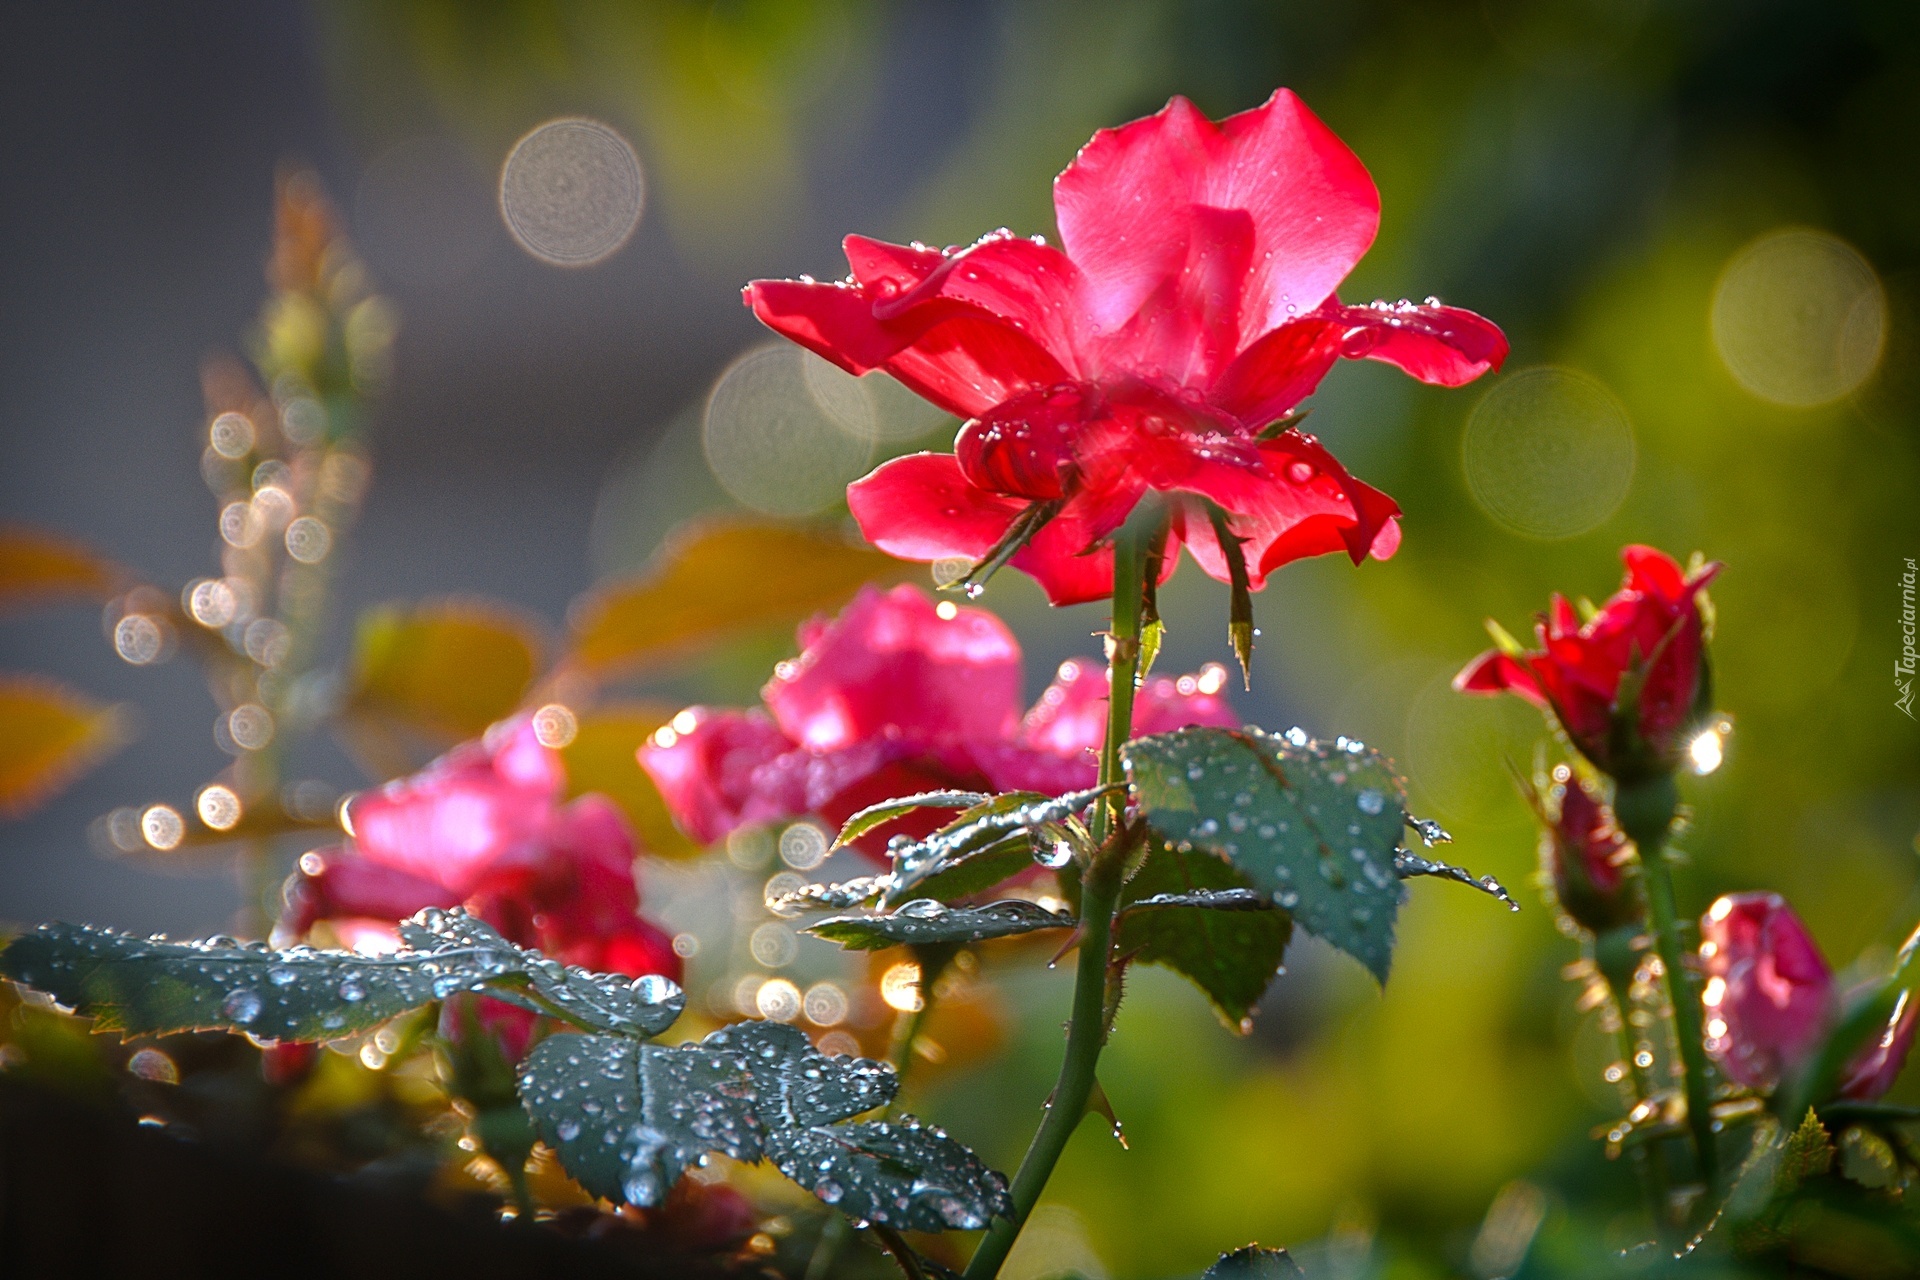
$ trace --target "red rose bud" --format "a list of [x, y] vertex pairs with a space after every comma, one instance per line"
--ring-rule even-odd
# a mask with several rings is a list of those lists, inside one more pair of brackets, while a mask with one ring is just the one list
[[1494, 627], [1499, 647], [1479, 657], [1454, 679], [1455, 689], [1471, 693], [1511, 692], [1552, 713], [1577, 749], [1605, 773], [1629, 782], [1674, 771], [1711, 707], [1711, 684], [1705, 647], [1707, 626], [1700, 595], [1722, 566], [1713, 562], [1687, 575], [1674, 559], [1651, 547], [1630, 545], [1621, 552], [1627, 568], [1625, 585], [1584, 625], [1564, 597], [1556, 596], [1535, 630], [1542, 648], [1528, 651]]
[[[1289, 91], [1279, 90], [1263, 105], [1216, 123], [1178, 96], [1157, 114], [1095, 135], [1053, 184], [1059, 247], [1002, 231], [948, 250], [848, 237], [846, 281], [758, 280], [746, 287], [745, 301], [768, 326], [856, 375], [880, 368], [964, 422], [953, 454], [917, 453], [888, 462], [849, 488], [849, 509], [871, 543], [910, 560], [1003, 558], [1038, 581], [1055, 605], [1105, 598], [1112, 588], [1112, 535], [1147, 494], [1158, 494], [1171, 512], [1162, 576], [1172, 574], [1184, 544], [1204, 572], [1224, 583], [1243, 573], [1254, 591], [1283, 563], [1329, 552], [1386, 559], [1399, 545], [1398, 505], [1352, 476], [1317, 442], [1284, 421], [1340, 359], [1375, 359], [1428, 383], [1457, 387], [1502, 364], [1509, 346], [1498, 328], [1477, 314], [1437, 302], [1344, 305], [1334, 293], [1376, 237], [1379, 195], [1360, 159]], [[1244, 569], [1213, 524], [1213, 511], [1224, 511]]]
[[[1719, 898], [1702, 919], [1700, 954], [1707, 982], [1702, 998], [1707, 1016], [1706, 1046], [1728, 1077], [1751, 1088], [1768, 1091], [1807, 1068], [1841, 1020], [1844, 1003], [1835, 988], [1832, 972], [1811, 935], [1784, 899], [1773, 893], [1743, 893]], [[1888, 1091], [1898, 1076], [1914, 1037], [1916, 1010], [1904, 995], [1884, 1028], [1841, 1072], [1839, 1096], [1868, 1101]]]
[[[762, 693], [764, 710], [683, 710], [638, 753], [680, 828], [705, 843], [740, 827], [814, 814], [835, 825], [872, 803], [932, 789], [1028, 790], [1059, 794], [1096, 783], [1096, 752], [1104, 738], [1107, 684], [1098, 662], [1069, 660], [1034, 705], [1021, 714], [1022, 654], [1017, 639], [999, 618], [984, 609], [935, 603], [916, 587], [902, 585], [886, 592], [866, 587], [837, 617], [811, 621], [800, 629], [798, 657], [780, 663]], [[1233, 727], [1241, 723], [1224, 698], [1225, 670], [1213, 666], [1193, 675], [1150, 679], [1135, 695], [1134, 733], [1157, 733], [1193, 724]], [[885, 825], [855, 841], [856, 849], [880, 859], [893, 835], [922, 836], [953, 815], [929, 809]]]
[[674, 1245], [688, 1253], [710, 1253], [730, 1248], [752, 1234], [758, 1224], [758, 1216], [752, 1203], [738, 1191], [724, 1183], [709, 1184], [687, 1175], [677, 1182], [664, 1203], [649, 1215], [649, 1226], [658, 1229]]
[[1644, 910], [1632, 883], [1627, 879], [1624, 862], [1628, 857], [1628, 843], [1615, 825], [1609, 811], [1564, 764], [1557, 767], [1541, 808], [1547, 826], [1541, 852], [1559, 908], [1584, 930], [1598, 935], [1640, 919]]
[[267, 1083], [276, 1087], [285, 1088], [299, 1084], [307, 1078], [316, 1062], [320, 1051], [316, 1044], [287, 1042], [265, 1046], [261, 1052], [261, 1073]]
[[491, 1041], [500, 1061], [508, 1067], [516, 1066], [532, 1047], [539, 1024], [539, 1015], [515, 1005], [474, 993], [455, 993], [442, 1004], [439, 1033], [457, 1053], [465, 1053], [473, 1049], [475, 1035]]

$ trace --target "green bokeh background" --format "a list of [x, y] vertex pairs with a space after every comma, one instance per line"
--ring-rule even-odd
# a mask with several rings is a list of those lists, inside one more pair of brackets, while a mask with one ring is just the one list
[[[1110, 0], [981, 8], [994, 40], [968, 133], [870, 234], [958, 243], [998, 226], [1052, 234], [1048, 181], [1093, 130], [1155, 109], [1177, 91], [1218, 117], [1290, 85], [1360, 154], [1384, 197], [1381, 239], [1343, 292], [1350, 299], [1437, 295], [1495, 318], [1514, 340], [1509, 372], [1549, 363], [1583, 371], [1609, 388], [1631, 420], [1638, 456], [1627, 499], [1600, 527], [1557, 542], [1513, 535], [1476, 505], [1462, 469], [1462, 431], [1490, 382], [1454, 393], [1415, 385], [1383, 366], [1342, 366], [1314, 400], [1314, 427], [1357, 474], [1397, 497], [1406, 512], [1403, 550], [1388, 564], [1306, 563], [1285, 570], [1259, 599], [1254, 716], [1362, 737], [1392, 754], [1412, 779], [1415, 809], [1447, 824], [1459, 859], [1517, 886], [1531, 879], [1535, 838], [1504, 762], [1532, 760], [1540, 723], [1521, 707], [1456, 698], [1444, 681], [1483, 645], [1488, 615], [1521, 633], [1552, 590], [1599, 599], [1618, 583], [1617, 547], [1636, 540], [1723, 560], [1714, 651], [1720, 703], [1737, 721], [1725, 768], [1684, 788], [1695, 813], [1679, 883], [1684, 912], [1729, 889], [1772, 887], [1791, 897], [1837, 964], [1897, 942], [1919, 912], [1920, 728], [1893, 707], [1901, 566], [1920, 551], [1914, 324], [1920, 262], [1920, 11], [1902, 0], [1575, 0], [1336, 4]], [[1514, 917], [1474, 894], [1418, 884], [1385, 994], [1345, 959], [1303, 943], [1254, 1036], [1232, 1037], [1176, 978], [1153, 972], [1135, 981], [1101, 1072], [1132, 1149], [1085, 1127], [1046, 1196], [1055, 1261], [1128, 1278], [1189, 1273], [1246, 1240], [1295, 1245], [1323, 1274], [1472, 1275], [1471, 1242], [1498, 1190], [1518, 1177], [1545, 1188], [1551, 1208], [1538, 1255], [1593, 1256], [1633, 1204], [1632, 1188], [1585, 1135], [1610, 1105], [1597, 1068], [1609, 1056], [1557, 973], [1575, 951], [1536, 903]], [[871, 92], [899, 10], [881, 3], [570, 4], [368, 0], [317, 9], [340, 114], [369, 140], [427, 106], [491, 165], [531, 119], [587, 111], [628, 133], [648, 173], [650, 210], [715, 291], [757, 274], [839, 273], [784, 231], [816, 157], [878, 108]], [[1754, 236], [1788, 224], [1818, 227], [1854, 245], [1884, 283], [1890, 316], [1879, 370], [1853, 395], [1817, 409], [1778, 408], [1742, 390], [1717, 355], [1708, 321], [1716, 279]], [[1055, 1070], [1069, 977], [1061, 971], [1006, 980], [1018, 1024], [1004, 1061], [951, 1079], [917, 1103], [1004, 1168], [1015, 1164]], [[1097, 610], [1048, 611], [1028, 584], [1004, 575], [987, 596], [1041, 661], [1086, 651]], [[1224, 657], [1224, 590], [1188, 567], [1165, 596], [1173, 667]], [[766, 667], [757, 662], [696, 679], [703, 700], [747, 702]], [[687, 457], [687, 492], [713, 489]]]

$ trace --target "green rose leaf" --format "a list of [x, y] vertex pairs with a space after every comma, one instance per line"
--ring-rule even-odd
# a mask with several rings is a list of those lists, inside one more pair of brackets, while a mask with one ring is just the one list
[[1227, 1027], [1243, 1032], [1249, 1029], [1252, 1010], [1281, 969], [1294, 921], [1269, 898], [1248, 887], [1247, 877], [1219, 857], [1200, 849], [1181, 851], [1153, 839], [1143, 865], [1122, 892], [1115, 948], [1143, 962], [1161, 964], [1180, 973], [1202, 989]]
[[401, 927], [408, 949], [379, 956], [296, 947], [284, 951], [225, 938], [180, 942], [140, 938], [92, 927], [51, 924], [16, 939], [0, 954], [0, 974], [43, 991], [106, 1028], [136, 1035], [212, 1028], [245, 1032], [263, 1039], [306, 1041], [340, 1038], [368, 1030], [403, 1013], [463, 991], [476, 991], [586, 1026], [632, 1036], [653, 1035], [671, 1025], [685, 1005], [680, 989], [665, 978], [591, 974], [515, 946], [483, 923], [458, 912], [427, 911]]
[[921, 808], [967, 809], [990, 802], [993, 797], [985, 793], [967, 791], [946, 790], [923, 792], [882, 802], [860, 810], [846, 820], [834, 843], [836, 848], [850, 843], [864, 834]]
[[1272, 1249], [1252, 1244], [1222, 1255], [1204, 1274], [1201, 1280], [1294, 1280], [1306, 1274], [1285, 1249]]
[[801, 1128], [776, 1132], [770, 1140], [774, 1162], [797, 1183], [853, 1219], [913, 1231], [975, 1230], [985, 1227], [990, 1217], [1010, 1211], [1005, 1180], [943, 1131], [909, 1116], [897, 1120]]
[[1153, 829], [1178, 851], [1200, 850], [1220, 856], [1308, 930], [1360, 960], [1383, 983], [1388, 975], [1401, 888], [1394, 860], [1407, 822], [1404, 785], [1382, 756], [1356, 742], [1320, 743], [1297, 729], [1282, 737], [1254, 729], [1240, 731], [1195, 727], [1132, 741], [1123, 749], [1140, 807]]
[[522, 1098], [537, 1127], [571, 1174], [594, 1194], [644, 1207], [659, 1204], [686, 1169], [715, 1151], [749, 1163], [769, 1159], [798, 1184], [855, 1219], [911, 1230], [971, 1229], [1008, 1210], [1004, 1180], [943, 1132], [906, 1115], [890, 1122], [836, 1123], [890, 1102], [898, 1080], [885, 1063], [820, 1055], [797, 1028], [756, 1021], [718, 1030], [697, 1044], [665, 1047], [605, 1036], [563, 1034], [547, 1038], [529, 1055], [521, 1074]]
[[662, 1201], [686, 1168], [716, 1151], [750, 1163], [765, 1158], [765, 1129], [753, 1105], [753, 1078], [740, 1056], [689, 1045], [664, 1047], [611, 1036], [561, 1034], [545, 1038], [526, 1058], [520, 1074], [521, 1099], [544, 1140], [555, 1150], [567, 1171], [593, 1195], [646, 1207]]
[[969, 907], [949, 907], [935, 899], [916, 899], [887, 914], [834, 917], [814, 924], [805, 931], [853, 950], [874, 950], [901, 944], [966, 943], [1042, 930], [1075, 927], [1076, 919], [1024, 900], [1010, 899]]
[[905, 844], [893, 852], [892, 880], [881, 901], [890, 906], [906, 899], [908, 891], [989, 849], [1004, 854], [1009, 844], [1035, 850], [1056, 831], [1064, 833], [1072, 829], [1063, 825], [1113, 788], [1093, 788], [1054, 797], [1031, 792], [1015, 792], [998, 795], [961, 813], [957, 819], [919, 842]]

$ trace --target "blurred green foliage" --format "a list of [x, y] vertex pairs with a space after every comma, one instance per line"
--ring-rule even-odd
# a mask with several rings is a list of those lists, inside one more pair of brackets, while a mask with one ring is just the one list
[[[1504, 763], [1530, 761], [1541, 729], [1522, 707], [1456, 698], [1444, 681], [1483, 645], [1487, 615], [1518, 631], [1554, 590], [1600, 599], [1618, 584], [1617, 546], [1639, 540], [1728, 562], [1716, 588], [1718, 702], [1737, 719], [1726, 766], [1684, 788], [1694, 813], [1680, 883], [1684, 913], [1735, 887], [1784, 891], [1836, 958], [1895, 943], [1919, 911], [1920, 730], [1893, 706], [1900, 569], [1920, 548], [1914, 320], [1920, 283], [1919, 14], [1907, 0], [1504, 0], [1282, 5], [1245, 0], [1112, 0], [980, 6], [967, 127], [862, 231], [945, 243], [998, 227], [1052, 232], [1047, 182], [1092, 130], [1152, 110], [1176, 91], [1218, 116], [1290, 85], [1362, 155], [1384, 196], [1381, 238], [1345, 292], [1350, 298], [1436, 294], [1494, 317], [1515, 341], [1509, 372], [1555, 363], [1600, 380], [1633, 424], [1636, 470], [1622, 506], [1594, 529], [1554, 542], [1512, 534], [1477, 506], [1462, 468], [1461, 435], [1473, 407], [1499, 380], [1458, 393], [1416, 387], [1381, 367], [1339, 368], [1315, 401], [1312, 425], [1355, 472], [1396, 496], [1406, 510], [1404, 549], [1387, 565], [1316, 562], [1290, 568], [1259, 598], [1254, 719], [1357, 735], [1393, 754], [1411, 778], [1414, 808], [1449, 825], [1460, 857], [1514, 885], [1531, 873], [1534, 835]], [[1489, 1205], [1516, 1178], [1545, 1190], [1537, 1266], [1574, 1269], [1625, 1239], [1609, 1223], [1633, 1208], [1631, 1181], [1585, 1134], [1614, 1104], [1597, 1071], [1610, 1052], [1555, 972], [1574, 952], [1539, 909], [1511, 919], [1474, 894], [1415, 892], [1385, 997], [1354, 967], [1302, 945], [1252, 1039], [1232, 1040], [1179, 981], [1152, 971], [1135, 980], [1102, 1075], [1133, 1149], [1082, 1133], [1048, 1194], [1076, 1220], [1111, 1275], [1194, 1273], [1225, 1246], [1323, 1241], [1303, 1255], [1327, 1274], [1487, 1274]], [[829, 269], [793, 240], [812, 165], [869, 131], [913, 6], [859, 3], [346, 2], [319, 9], [343, 115], [372, 140], [424, 106], [493, 158], [530, 124], [560, 112], [595, 111], [630, 133], [675, 247], [723, 289], [749, 273]], [[1744, 391], [1716, 350], [1709, 321], [1716, 280], [1745, 243], [1788, 224], [1817, 227], [1851, 244], [1879, 274], [1890, 316], [1878, 370], [1857, 392], [1821, 408], [1781, 408]], [[1063, 975], [1008, 978], [1022, 1027], [1006, 1058], [915, 1100], [1005, 1168], [1016, 1162], [1058, 1059]], [[1172, 631], [1163, 665], [1224, 656], [1224, 592], [1188, 568], [1162, 598]], [[1094, 610], [1048, 612], [1028, 585], [1003, 574], [989, 597], [1037, 656], [1087, 651]], [[745, 672], [703, 690], [709, 701], [750, 700]]]

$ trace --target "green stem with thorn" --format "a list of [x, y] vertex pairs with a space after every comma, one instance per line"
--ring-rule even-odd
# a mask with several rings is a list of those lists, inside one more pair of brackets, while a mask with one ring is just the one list
[[[1635, 1104], [1645, 1104], [1655, 1093], [1646, 1068], [1639, 1059], [1642, 1047], [1633, 1023], [1631, 989], [1639, 958], [1633, 944], [1642, 930], [1638, 921], [1596, 935], [1593, 948], [1595, 963], [1607, 984], [1617, 1022], [1620, 1051], [1630, 1083], [1630, 1092]], [[1654, 1227], [1663, 1237], [1669, 1232], [1667, 1191], [1664, 1165], [1659, 1151], [1646, 1144], [1636, 1144], [1627, 1155], [1635, 1168]]]
[[[1047, 1111], [1011, 1186], [1012, 1214], [994, 1221], [965, 1270], [965, 1280], [988, 1280], [997, 1275], [1085, 1111], [1095, 1085], [1095, 1071], [1105, 1037], [1105, 1013], [1113, 917], [1121, 889], [1126, 842], [1121, 831], [1125, 802], [1124, 793], [1099, 800], [1093, 813], [1094, 852], [1083, 876], [1078, 961], [1065, 1057]], [[1140, 654], [1144, 549], [1152, 528], [1135, 520], [1116, 533], [1109, 661], [1109, 709], [1099, 777], [1102, 786], [1124, 781], [1121, 749], [1129, 737]]]
[[1699, 1177], [1712, 1201], [1720, 1179], [1706, 1055], [1702, 1031], [1702, 1005], [1685, 958], [1670, 867], [1665, 854], [1666, 841], [1678, 806], [1678, 792], [1671, 775], [1662, 774], [1617, 787], [1614, 810], [1621, 829], [1637, 846], [1656, 943], [1664, 974], [1682, 1070], [1689, 1125]]

